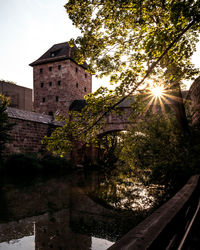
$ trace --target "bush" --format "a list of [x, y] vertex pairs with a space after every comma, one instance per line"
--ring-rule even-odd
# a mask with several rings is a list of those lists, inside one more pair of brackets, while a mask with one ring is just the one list
[[40, 163], [40, 162], [35, 154], [13, 154], [9, 156], [5, 162], [4, 169], [4, 171], [6, 175], [15, 176], [26, 176], [24, 177], [30, 176], [34, 174], [38, 174], [42, 167]]
[[46, 174], [56, 173], [59, 174], [68, 172], [69, 170], [73, 168], [73, 164], [69, 161], [66, 160], [66, 159], [49, 155], [47, 156], [43, 156], [45, 157], [41, 158], [40, 163], [42, 166], [42, 172]]
[[137, 123], [123, 136], [121, 145], [120, 154], [119, 152], [122, 168], [127, 167], [127, 169], [132, 171], [135, 175], [143, 179], [147, 184], [150, 182], [164, 185], [168, 188], [179, 188], [191, 175], [195, 173], [196, 166], [199, 161], [199, 154], [196, 149], [196, 154], [194, 148], [199, 148], [199, 145], [195, 145], [191, 143], [192, 139], [191, 135], [186, 137], [182, 134], [174, 116], [169, 117], [155, 114], [146, 118], [145, 122], [143, 121]]
[[20, 154], [22, 153], [18, 154], [13, 154], [8, 157], [5, 161], [3, 165], [0, 170], [4, 175], [7, 178], [5, 179], [9, 179], [13, 182], [24, 180], [28, 180], [28, 181], [32, 180], [36, 177], [38, 176], [57, 175], [67, 173], [73, 166], [70, 162], [64, 159], [58, 157], [50, 156], [39, 157], [37, 154], [33, 153], [25, 154]]

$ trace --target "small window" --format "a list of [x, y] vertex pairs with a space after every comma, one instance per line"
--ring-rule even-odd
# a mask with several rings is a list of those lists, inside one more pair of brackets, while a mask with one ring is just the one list
[[51, 111], [49, 111], [49, 115], [52, 116], [53, 116], [53, 112]]
[[62, 85], [61, 84], [61, 81], [60, 80], [57, 82], [58, 86]]
[[85, 93], [87, 90], [85, 86], [84, 89]]
[[78, 68], [76, 66], [76, 74], [78, 72]]
[[45, 101], [45, 97], [43, 97], [42, 100], [43, 104]]
[[52, 67], [49, 67], [49, 71], [52, 71]]
[[51, 87], [52, 86], [52, 82], [49, 82], [49, 86]]
[[56, 50], [50, 52], [50, 57], [54, 57], [58, 55], [58, 54], [61, 49]]
[[58, 65], [58, 70], [61, 70], [61, 65]]
[[76, 88], [78, 88], [78, 83], [76, 83]]
[[40, 68], [40, 74], [44, 73], [43, 72], [43, 68]]
[[87, 78], [87, 74], [85, 72], [85, 78]]
[[59, 97], [57, 95], [56, 97], [56, 102], [60, 101], [59, 100]]
[[44, 83], [42, 81], [40, 84], [41, 88], [45, 87], [44, 86]]

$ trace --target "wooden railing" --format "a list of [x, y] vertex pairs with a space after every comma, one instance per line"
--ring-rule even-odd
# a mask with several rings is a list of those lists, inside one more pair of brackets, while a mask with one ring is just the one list
[[174, 196], [138, 225], [130, 231], [113, 245], [108, 250], [134, 250], [153, 249], [151, 250], [160, 249], [158, 250], [167, 249], [177, 249], [181, 250], [184, 245], [185, 240], [192, 224], [195, 218], [196, 213], [199, 208], [200, 187], [199, 182], [199, 174], [191, 177], [185, 186]]

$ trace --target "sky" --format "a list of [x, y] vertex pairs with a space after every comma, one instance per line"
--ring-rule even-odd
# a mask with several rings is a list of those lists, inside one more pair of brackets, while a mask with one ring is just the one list
[[[73, 26], [65, 10], [64, 6], [67, 0], [1, 0], [0, 5], [0, 32], [1, 36], [0, 43], [0, 79], [12, 81], [19, 85], [30, 88], [33, 88], [33, 71], [29, 64], [39, 58], [43, 54], [52, 46], [55, 44], [67, 41], [80, 35], [80, 31]], [[98, 79], [98, 80], [93, 77], [93, 91], [102, 85], [108, 84], [107, 80]], [[194, 55], [193, 60], [197, 67], [200, 67], [200, 48], [197, 53]]]
[[[64, 6], [68, 0], [0, 0], [0, 32], [1, 36], [0, 43], [0, 79], [12, 81], [21, 86], [33, 88], [33, 69], [29, 64], [37, 59], [55, 44], [67, 41], [80, 35], [80, 31], [73, 26], [65, 10]], [[94, 90], [101, 85], [101, 80], [93, 79], [93, 90]]]

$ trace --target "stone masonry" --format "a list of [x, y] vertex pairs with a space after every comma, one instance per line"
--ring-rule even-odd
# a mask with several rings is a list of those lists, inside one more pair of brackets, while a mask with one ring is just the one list
[[45, 147], [41, 143], [41, 141], [45, 136], [50, 134], [59, 124], [54, 121], [52, 121], [52, 117], [50, 116], [27, 111], [25, 111], [13, 108], [8, 108], [7, 110], [10, 122], [16, 124], [10, 132], [11, 140], [6, 144], [6, 148], [5, 155], [12, 153], [16, 153], [37, 152], [41, 152], [45, 150]]
[[51, 48], [42, 56], [37, 60], [29, 65], [33, 66], [34, 86], [34, 111], [40, 113], [49, 114], [47, 115], [60, 114], [67, 115], [70, 105], [74, 100], [79, 99], [83, 99], [86, 94], [91, 93], [92, 89], [92, 76], [86, 71], [87, 67], [87, 64], [79, 65], [74, 61], [73, 57], [73, 53], [74, 49], [69, 47], [68, 43], [55, 44], [52, 48]]
[[9, 106], [11, 107], [29, 111], [32, 111], [32, 89], [16, 85], [17, 84], [12, 83], [2, 80], [0, 80], [0, 94], [2, 94], [5, 96], [10, 98], [10, 102]]

